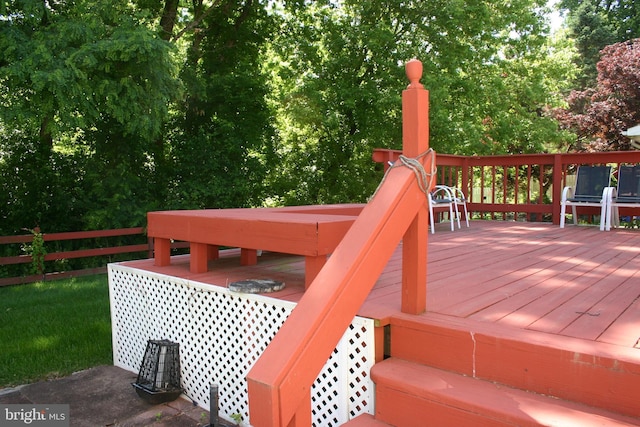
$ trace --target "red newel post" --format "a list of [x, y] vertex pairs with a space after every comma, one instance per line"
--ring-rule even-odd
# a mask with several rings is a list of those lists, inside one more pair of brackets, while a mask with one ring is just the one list
[[[427, 201], [425, 196], [421, 195], [424, 199], [424, 205], [416, 216], [403, 238], [402, 296], [401, 310], [405, 313], [412, 314], [419, 314], [426, 311], [427, 265], [428, 213]], [[406, 73], [410, 83], [402, 95], [403, 125], [403, 154], [408, 157], [415, 158], [429, 149], [429, 94], [419, 82], [423, 71], [422, 63], [416, 59], [412, 59], [406, 65]]]

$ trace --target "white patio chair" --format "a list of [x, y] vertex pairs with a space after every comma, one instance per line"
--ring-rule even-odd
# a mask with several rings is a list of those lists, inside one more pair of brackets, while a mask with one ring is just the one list
[[609, 231], [612, 226], [618, 227], [620, 223], [619, 218], [619, 207], [640, 207], [640, 165], [620, 165], [618, 171], [618, 182], [616, 188], [611, 187], [608, 196], [605, 230]]
[[455, 208], [458, 226], [460, 229], [460, 220], [461, 208], [464, 213], [464, 217], [466, 225], [466, 227], [469, 227], [469, 221], [467, 208], [466, 203], [466, 198], [463, 192], [460, 188], [454, 187], [449, 187], [449, 189], [454, 198]]
[[[444, 208], [448, 208], [451, 227], [451, 231], [454, 231], [454, 220], [458, 219], [458, 227], [460, 227], [459, 218], [457, 214], [457, 207], [454, 194], [448, 186], [440, 185], [436, 185], [431, 192], [428, 193], [429, 211], [429, 217], [431, 229], [431, 233], [435, 234], [434, 221], [434, 213], [436, 209], [441, 210]], [[456, 213], [454, 216], [454, 210]]]
[[560, 223], [560, 228], [564, 228], [566, 210], [567, 206], [571, 206], [573, 223], [577, 226], [577, 215], [576, 208], [579, 206], [583, 207], [588, 206], [601, 207], [600, 224], [600, 230], [604, 232], [606, 223], [608, 202], [610, 195], [610, 188], [611, 166], [579, 166], [578, 168], [575, 187], [568, 186], [564, 188], [562, 193]]

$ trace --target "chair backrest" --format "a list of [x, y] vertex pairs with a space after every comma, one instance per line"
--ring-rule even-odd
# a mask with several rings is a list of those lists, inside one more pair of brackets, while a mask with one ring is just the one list
[[630, 202], [635, 203], [640, 202], [640, 165], [630, 166], [632, 165], [620, 165], [618, 170], [617, 201], [622, 202]]
[[442, 185], [435, 185], [431, 192], [429, 192], [430, 201], [434, 203], [440, 204], [445, 203], [452, 203], [456, 199], [452, 193], [450, 188], [446, 186]]
[[611, 166], [585, 166], [583, 165], [578, 167], [574, 199], [587, 201], [592, 200], [599, 200], [602, 198], [604, 189], [610, 185], [611, 170]]

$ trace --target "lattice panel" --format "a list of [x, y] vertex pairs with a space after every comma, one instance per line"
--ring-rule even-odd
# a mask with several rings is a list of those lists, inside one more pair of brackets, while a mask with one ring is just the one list
[[[148, 339], [167, 339], [180, 343], [181, 375], [185, 394], [205, 409], [209, 409], [209, 384], [219, 384], [219, 415], [230, 421], [230, 414], [241, 413], [244, 420], [249, 420], [246, 375], [294, 308], [294, 303], [258, 295], [234, 294], [227, 289], [114, 264], [110, 264], [109, 269], [114, 361], [114, 365], [138, 373]], [[374, 325], [371, 319], [355, 317], [312, 387], [311, 401], [314, 427], [339, 426], [360, 413], [374, 413], [374, 394], [369, 372], [374, 363]]]

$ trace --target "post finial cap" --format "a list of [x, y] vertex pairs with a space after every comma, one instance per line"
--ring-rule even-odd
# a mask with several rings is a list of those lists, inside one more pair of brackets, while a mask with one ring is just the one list
[[410, 83], [408, 88], [423, 88], [423, 85], [419, 82], [422, 76], [423, 70], [423, 65], [419, 60], [414, 58], [408, 61], [405, 66], [406, 74], [408, 78]]

